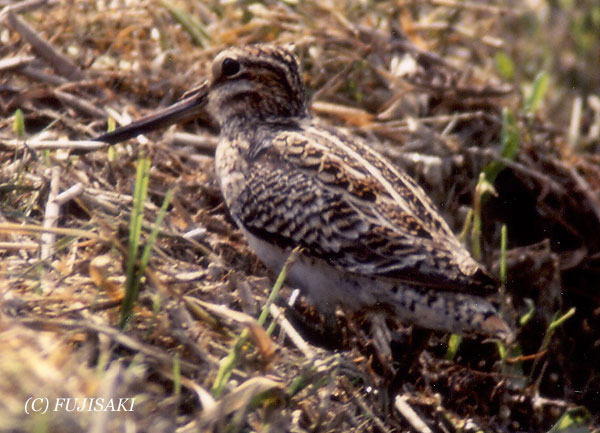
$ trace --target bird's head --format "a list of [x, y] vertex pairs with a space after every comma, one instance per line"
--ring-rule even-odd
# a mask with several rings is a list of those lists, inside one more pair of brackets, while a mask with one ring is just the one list
[[260, 119], [294, 117], [306, 115], [306, 104], [305, 91], [300, 75], [298, 62], [295, 56], [285, 49], [277, 46], [260, 44], [241, 48], [230, 48], [217, 55], [212, 64], [208, 95], [208, 111], [222, 125], [233, 119]]
[[305, 91], [300, 75], [298, 62], [295, 56], [286, 49], [274, 45], [261, 44], [238, 48], [229, 48], [218, 54], [212, 64], [210, 77], [198, 87], [189, 91], [176, 103], [166, 108], [113, 131], [99, 136], [95, 140], [110, 143], [116, 143], [149, 131], [176, 123], [193, 119], [206, 110], [222, 126], [232, 121], [252, 122], [271, 119], [301, 117], [307, 115]]

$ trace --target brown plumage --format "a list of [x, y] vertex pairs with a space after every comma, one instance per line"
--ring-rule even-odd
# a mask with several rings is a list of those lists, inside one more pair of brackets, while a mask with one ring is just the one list
[[103, 141], [116, 142], [155, 127], [193, 116], [201, 109], [206, 109], [220, 125], [221, 130], [215, 165], [223, 196], [231, 215], [260, 259], [277, 272], [292, 248], [302, 245], [303, 253], [288, 273], [290, 281], [304, 290], [320, 309], [330, 311], [336, 306], [356, 310], [384, 307], [400, 319], [425, 328], [511, 339], [511, 331], [485, 296], [497, 290], [497, 283], [462, 247], [423, 190], [408, 176], [359, 139], [340, 130], [316, 124], [308, 112], [297, 60], [289, 51], [268, 44], [223, 50], [213, 61], [211, 77], [197, 89], [185, 95], [183, 100], [166, 110], [98, 138]]

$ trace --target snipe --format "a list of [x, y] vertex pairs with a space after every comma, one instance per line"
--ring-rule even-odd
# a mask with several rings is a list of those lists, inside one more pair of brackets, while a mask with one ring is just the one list
[[216, 172], [224, 199], [231, 215], [245, 236], [251, 248], [266, 265], [277, 272], [293, 247], [303, 246], [303, 253], [289, 271], [288, 280], [303, 290], [320, 310], [330, 312], [337, 306], [352, 311], [384, 309], [403, 321], [425, 328], [467, 334], [479, 334], [507, 340], [511, 339], [511, 331], [487, 297], [497, 289], [496, 281], [463, 248], [426, 194], [412, 179], [359, 139], [338, 129], [317, 125], [309, 114], [297, 60], [288, 50], [270, 45], [256, 45], [247, 47], [226, 49], [213, 60], [210, 78], [196, 90], [187, 93], [181, 101], [160, 112], [101, 136], [97, 140], [114, 143], [155, 128], [193, 117], [201, 110], [207, 110], [221, 126], [220, 138], [216, 153]]

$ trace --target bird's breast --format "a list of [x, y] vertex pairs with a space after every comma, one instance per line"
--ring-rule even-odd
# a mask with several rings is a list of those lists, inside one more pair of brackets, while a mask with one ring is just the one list
[[238, 140], [225, 137], [221, 137], [216, 150], [215, 159], [215, 169], [217, 178], [227, 207], [231, 210], [233, 204], [245, 186], [245, 181], [248, 170], [248, 162], [243, 156], [243, 144], [239, 143]]

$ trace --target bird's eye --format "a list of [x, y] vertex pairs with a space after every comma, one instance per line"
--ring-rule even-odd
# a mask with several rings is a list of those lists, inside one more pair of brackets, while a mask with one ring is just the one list
[[222, 63], [222, 68], [221, 70], [223, 75], [227, 77], [231, 77], [237, 74], [240, 70], [240, 64], [237, 60], [230, 58], [225, 58]]

